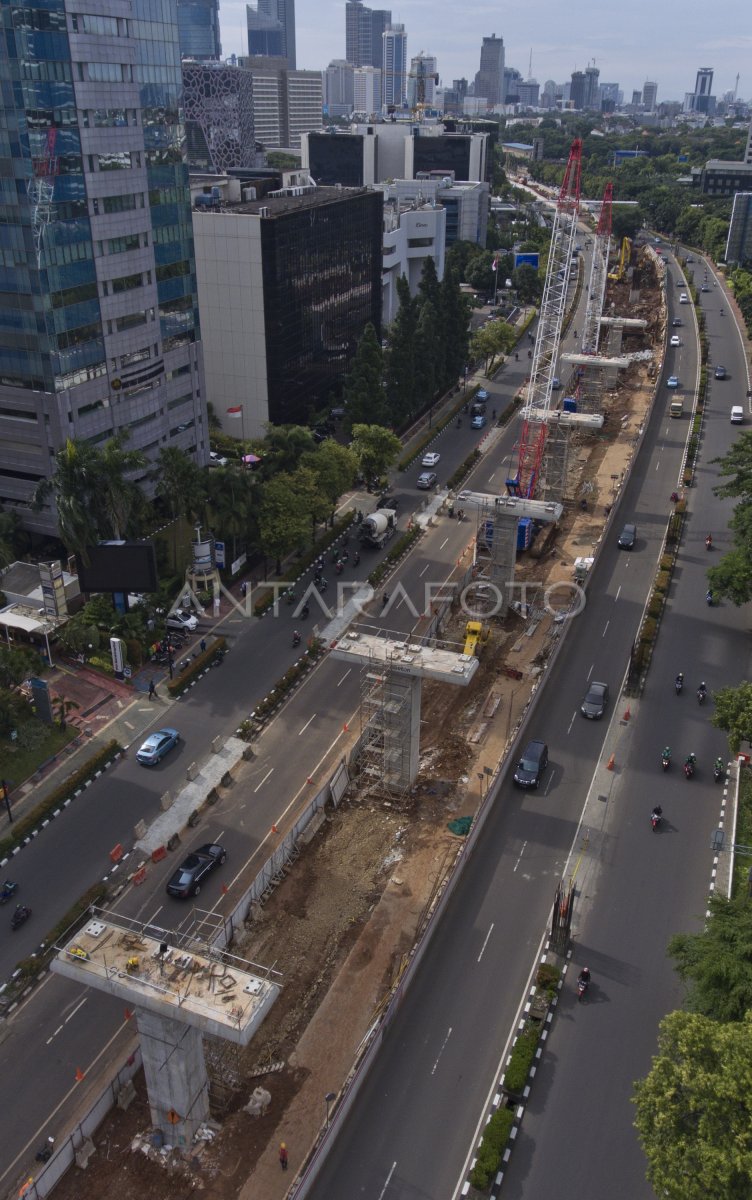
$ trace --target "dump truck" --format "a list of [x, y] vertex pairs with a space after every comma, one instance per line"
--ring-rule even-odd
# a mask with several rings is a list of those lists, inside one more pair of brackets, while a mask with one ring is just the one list
[[396, 529], [397, 513], [395, 509], [382, 508], [365, 517], [360, 527], [359, 536], [364, 545], [376, 548], [381, 548], [394, 536]]

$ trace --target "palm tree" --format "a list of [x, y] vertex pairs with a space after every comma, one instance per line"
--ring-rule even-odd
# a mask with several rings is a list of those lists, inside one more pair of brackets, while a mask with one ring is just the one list
[[263, 470], [265, 478], [269, 478], [280, 472], [293, 472], [297, 467], [303, 454], [315, 448], [316, 444], [309, 429], [296, 425], [267, 426], [266, 451], [263, 462]]
[[256, 490], [256, 479], [251, 473], [226, 468], [213, 471], [210, 475], [208, 481], [209, 503], [212, 519], [213, 532], [232, 539], [232, 561], [237, 557], [236, 548], [237, 538], [248, 534], [249, 524], [249, 509]]
[[118, 540], [125, 536], [133, 514], [139, 507], [141, 493], [136, 483], [125, 478], [127, 474], [144, 467], [147, 461], [144, 455], [138, 450], [124, 448], [124, 444], [128, 436], [127, 432], [121, 432], [107, 442], [101, 454], [102, 477], [100, 494], [102, 510], [111, 528], [112, 536]]
[[[198, 519], [204, 510], [206, 499], [204, 479], [200, 470], [193, 461], [187, 457], [183, 451], [176, 447], [166, 447], [160, 451], [153, 476], [157, 479], [156, 495], [165, 502], [174, 520], [181, 515], [190, 521]], [[177, 528], [173, 524], [173, 567], [177, 569]]]
[[56, 505], [59, 534], [69, 551], [77, 552], [83, 561], [88, 564], [88, 547], [98, 542], [98, 508], [100, 503], [101, 465], [101, 452], [87, 443], [68, 439], [65, 445], [55, 454], [55, 467], [53, 475], [38, 484], [32, 498], [32, 508], [37, 512], [51, 495]]

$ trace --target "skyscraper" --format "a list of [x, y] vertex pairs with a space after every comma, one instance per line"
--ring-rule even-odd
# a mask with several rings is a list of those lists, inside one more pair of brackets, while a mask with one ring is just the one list
[[395, 24], [387, 27], [383, 34], [382, 102], [385, 108], [399, 108], [403, 106], [406, 98], [407, 52], [407, 37], [404, 24]]
[[0, 326], [0, 502], [17, 510], [28, 528], [52, 533], [57, 520], [50, 506], [34, 514], [27, 505], [36, 485], [51, 474], [54, 453], [71, 437], [101, 444], [118, 432], [129, 434], [129, 446], [153, 458], [162, 446], [177, 447], [205, 463], [208, 447], [187, 170], [182, 154], [181, 69], [176, 23], [150, 0], [133, 0], [114, 15], [111, 0], [88, 0], [85, 14], [73, 0], [45, 0], [44, 6], [2, 6], [0, 51], [3, 109], [0, 136], [6, 179]]
[[282, 57], [287, 59], [288, 69], [296, 69], [296, 48], [294, 0], [258, 0], [256, 9], [251, 4], [246, 5], [249, 55], [254, 56]]
[[410, 108], [415, 108], [422, 103], [430, 107], [434, 104], [436, 83], [438, 76], [436, 58], [425, 54], [422, 52], [411, 59], [409, 75], [407, 83], [407, 100]]
[[475, 77], [475, 95], [486, 99], [488, 107], [491, 108], [504, 103], [504, 69], [505, 63], [503, 39], [494, 34], [489, 37], [483, 37], [480, 59], [480, 67]]
[[383, 32], [391, 23], [391, 10], [373, 10], [365, 6], [361, 0], [348, 0], [345, 7], [346, 25], [346, 42], [345, 59], [355, 66], [369, 66], [381, 67], [383, 63]]
[[184, 61], [182, 65], [183, 95], [188, 163], [192, 170], [202, 170], [220, 174], [237, 167], [252, 167], [256, 164], [252, 75], [239, 67], [217, 62]]
[[366, 120], [380, 112], [382, 91], [382, 73], [380, 69], [370, 66], [354, 68], [354, 108], [356, 112], [365, 115]]
[[178, 36], [181, 56], [198, 60], [217, 60], [221, 58], [221, 49], [219, 25], [219, 0], [177, 0]]
[[586, 106], [585, 102], [586, 98], [586, 80], [584, 72], [580, 71], [573, 71], [571, 76], [570, 91], [570, 103], [573, 108], [579, 110], [583, 110]]
[[323, 73], [323, 102], [328, 116], [348, 116], [352, 113], [355, 106], [354, 101], [354, 76], [355, 68], [348, 62], [344, 60], [332, 60]]
[[642, 106], [646, 112], [651, 113], [655, 111], [657, 98], [657, 82], [646, 81], [643, 86], [642, 95]]
[[685, 94], [684, 111], [698, 112], [708, 115], [714, 115], [716, 104], [716, 97], [711, 95], [714, 72], [712, 68], [700, 68], [697, 72], [694, 92]]

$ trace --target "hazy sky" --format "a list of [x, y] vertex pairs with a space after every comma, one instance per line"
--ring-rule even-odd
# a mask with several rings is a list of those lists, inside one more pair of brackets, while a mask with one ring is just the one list
[[[503, 5], [471, 0], [401, 0], [391, 6], [393, 21], [405, 23], [409, 57], [423, 51], [436, 56], [442, 81], [450, 86], [453, 78], [473, 79], [478, 67], [482, 36], [498, 35], [504, 38], [507, 65], [516, 67], [526, 78], [531, 50], [533, 75], [541, 85], [548, 79], [563, 82], [594, 59], [602, 82], [618, 82], [629, 101], [633, 89], [640, 89], [646, 80], [658, 81], [658, 100], [682, 100], [685, 92], [693, 90], [697, 67], [705, 66], [714, 68], [713, 93], [719, 97], [733, 88], [739, 72], [738, 96], [752, 99], [752, 8], [747, 0], [724, 0], [723, 4], [686, 0], [632, 0], [615, 4], [610, 0], [535, 0], [531, 3]], [[322, 70], [331, 59], [345, 57], [344, 0], [296, 0], [297, 67]], [[245, 34], [245, 0], [219, 0], [223, 55], [248, 52]], [[388, 0], [365, 0], [369, 8], [389, 8]]]

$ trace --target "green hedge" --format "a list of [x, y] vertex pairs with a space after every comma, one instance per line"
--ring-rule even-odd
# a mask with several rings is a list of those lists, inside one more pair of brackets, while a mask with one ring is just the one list
[[[264, 721], [277, 707], [281, 701], [295, 686], [321, 656], [324, 650], [323, 641], [317, 638], [312, 638], [307, 648], [300, 657], [284, 674], [266, 696], [256, 704], [251, 715], [257, 721]], [[248, 723], [244, 722], [245, 729], [241, 734], [249, 735], [252, 727]]]
[[505, 1107], [499, 1109], [492, 1115], [485, 1128], [475, 1164], [470, 1175], [470, 1183], [473, 1188], [484, 1190], [488, 1188], [500, 1168], [504, 1152], [514, 1121], [514, 1111]]
[[167, 684], [168, 692], [173, 699], [181, 694], [192, 680], [205, 669], [209, 666], [218, 651], [226, 651], [226, 639], [221, 636], [216, 638], [206, 650], [191, 658], [189, 664], [171, 680]]
[[540, 1035], [539, 1029], [529, 1023], [516, 1040], [510, 1057], [510, 1061], [504, 1075], [503, 1087], [511, 1093], [521, 1093], [526, 1085], [530, 1069], [534, 1061]]
[[462, 483], [470, 472], [481, 458], [481, 452], [476, 448], [464, 461], [450, 477], [447, 483], [447, 487], [452, 490]]
[[[400, 459], [397, 464], [397, 469], [402, 472], [409, 468], [431, 443], [437, 435], [454, 422], [466, 403], [471, 402], [471, 396], [463, 396], [457, 404], [445, 415], [439, 419], [426, 433], [416, 445], [416, 446]], [[479, 389], [477, 384], [473, 391], [472, 396]]]
[[122, 746], [113, 738], [97, 751], [80, 767], [74, 771], [43, 800], [24, 816], [16, 820], [8, 833], [0, 839], [0, 857], [4, 858], [23, 842], [44, 820], [48, 818], [68, 800], [85, 783], [89, 780], [117, 753], [122, 751]]
[[561, 976], [561, 970], [553, 964], [549, 963], [544, 963], [539, 966], [536, 975], [536, 986], [550, 998], [556, 994]]

